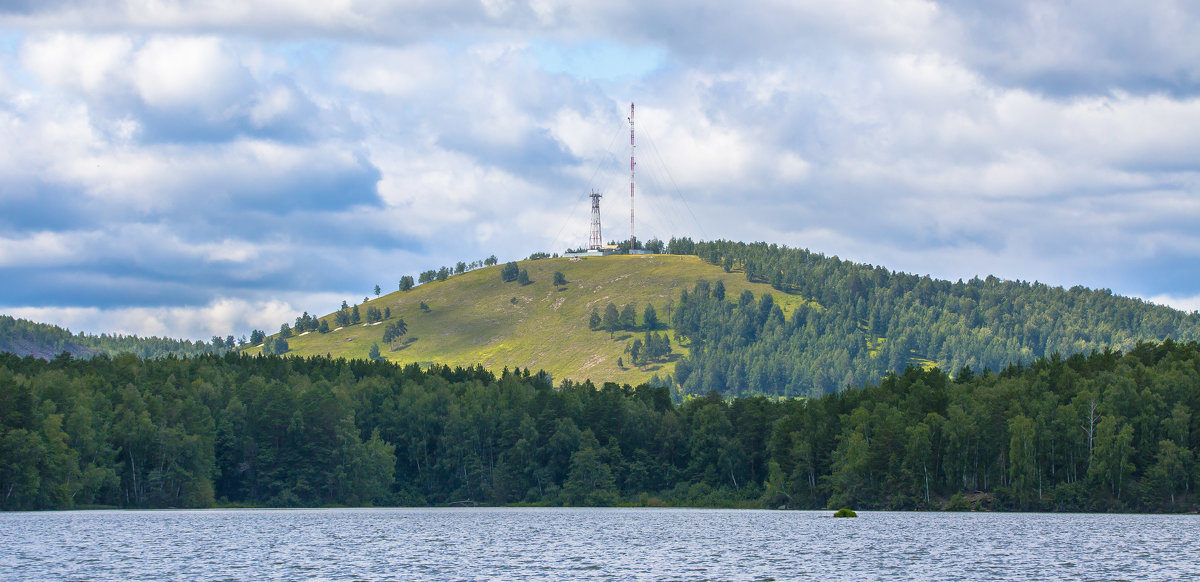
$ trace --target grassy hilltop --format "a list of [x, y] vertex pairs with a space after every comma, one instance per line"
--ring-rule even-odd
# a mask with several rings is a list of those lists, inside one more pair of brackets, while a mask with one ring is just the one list
[[[441, 363], [451, 365], [543, 369], [558, 379], [609, 381], [633, 384], [670, 373], [681, 393], [699, 395], [710, 393], [814, 396], [877, 380], [909, 365], [958, 371], [1001, 370], [1018, 362], [1111, 349], [1128, 350], [1145, 341], [1200, 341], [1200, 312], [1188, 313], [1099, 290], [977, 277], [954, 283], [775, 245], [716, 241], [680, 245], [680, 254], [541, 259], [519, 263], [531, 282], [504, 282], [499, 264], [375, 299], [357, 307], [364, 322], [369, 312], [391, 310], [392, 321], [336, 329], [336, 312], [322, 318], [334, 331], [324, 334], [314, 332], [288, 338], [291, 355], [366, 358], [377, 343], [386, 359], [399, 363]], [[672, 322], [673, 359], [634, 368], [625, 350], [643, 331], [609, 333], [588, 329], [591, 310], [603, 312], [608, 305], [631, 305], [640, 323], [646, 304], [653, 304], [661, 322]], [[382, 341], [386, 327], [400, 317], [408, 323], [407, 343], [394, 351]], [[566, 285], [553, 285], [555, 271], [565, 274]], [[716, 281], [723, 282], [724, 296], [715, 290]], [[697, 288], [698, 279], [711, 283]]]
[[[371, 345], [378, 342], [383, 357], [396, 363], [429, 362], [466, 366], [478, 363], [497, 372], [504, 367], [543, 369], [558, 379], [609, 381], [634, 384], [672, 372], [673, 363], [658, 363], [634, 369], [624, 347], [643, 332], [619, 332], [610, 339], [608, 332], [589, 330], [588, 319], [593, 307], [602, 313], [610, 301], [619, 308], [628, 303], [635, 307], [640, 327], [646, 304], [653, 304], [661, 322], [659, 332], [668, 331], [668, 304], [677, 302], [681, 289], [690, 289], [698, 279], [723, 282], [732, 297], [748, 288], [756, 295], [772, 292], [787, 315], [804, 302], [803, 298], [774, 291], [769, 285], [748, 282], [742, 273], [729, 273], [692, 255], [617, 255], [582, 259], [550, 258], [518, 263], [529, 272], [530, 285], [501, 281], [501, 264], [453, 276], [443, 282], [424, 283], [406, 292], [393, 292], [358, 306], [363, 314], [368, 307], [391, 308], [392, 319], [373, 325], [355, 325], [325, 334], [313, 332], [288, 338], [290, 354], [305, 356], [330, 354], [335, 357], [367, 358]], [[381, 340], [386, 325], [399, 317], [407, 322], [409, 344], [394, 352]], [[559, 288], [552, 285], [554, 271], [563, 272], [568, 284]], [[673, 361], [688, 351], [672, 339]], [[332, 314], [320, 317], [336, 328]], [[421, 301], [428, 305], [428, 313], [419, 308]], [[625, 367], [618, 367], [618, 358], [623, 358]]]

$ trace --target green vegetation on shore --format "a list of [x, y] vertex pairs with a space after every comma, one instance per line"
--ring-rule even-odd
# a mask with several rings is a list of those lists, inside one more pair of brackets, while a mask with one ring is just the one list
[[503, 504], [737, 506], [741, 507], [1145, 511], [1195, 511], [1200, 435], [1200, 343], [1139, 344], [1125, 354], [1110, 351], [1030, 362], [995, 374], [963, 370], [953, 379], [937, 369], [909, 368], [874, 385], [809, 399], [723, 398], [715, 393], [674, 404], [666, 387], [562, 382], [555, 388], [547, 375], [515, 370], [497, 375], [478, 366], [464, 368], [401, 366], [381, 361], [237, 355], [146, 360], [130, 356], [44, 360], [0, 354], [0, 508], [41, 509], [105, 505], [123, 507], [199, 507], [234, 504], [285, 506]]

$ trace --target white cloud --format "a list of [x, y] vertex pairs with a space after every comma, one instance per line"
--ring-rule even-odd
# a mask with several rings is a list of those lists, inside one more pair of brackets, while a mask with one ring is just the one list
[[[183, 338], [198, 340], [206, 340], [213, 336], [241, 335], [251, 328], [274, 332], [282, 322], [291, 322], [302, 310], [287, 300], [249, 300], [230, 298], [219, 298], [204, 306], [158, 307], [137, 307], [104, 309], [92, 307], [6, 307], [0, 310], [12, 316], [61, 326], [76, 332], [96, 334], [102, 333]], [[292, 297], [298, 304], [331, 306], [325, 311], [336, 310], [335, 298], [331, 293]]]
[[74, 257], [81, 241], [74, 233], [64, 233], [43, 231], [16, 238], [0, 237], [0, 268], [23, 267], [60, 264]]
[[1160, 294], [1145, 299], [1152, 303], [1169, 306], [1187, 312], [1191, 312], [1200, 310], [1200, 295], [1186, 296], [1179, 296], [1167, 294]]
[[[720, 2], [553, 1], [339, 2], [114, 0], [39, 4], [27, 15], [0, 12], [0, 26], [18, 33], [0, 67], [0, 269], [87, 269], [113, 286], [109, 300], [161, 284], [157, 302], [185, 287], [195, 294], [184, 302], [271, 300], [261, 294], [363, 287], [378, 274], [354, 266], [407, 273], [495, 253], [508, 259], [585, 242], [589, 187], [602, 190], [607, 239], [624, 238], [627, 223], [628, 101], [638, 102], [639, 236], [766, 239], [896, 268], [955, 278], [977, 274], [1104, 286], [1145, 296], [1192, 296], [1200, 275], [1173, 276], [1163, 264], [1191, 273], [1200, 256], [1200, 84], [1194, 8], [1153, 0], [1138, 6], [907, 1], [763, 1], [734, 6]], [[167, 325], [168, 306], [124, 313], [143, 330]], [[223, 312], [203, 306], [187, 312], [219, 318]]]
[[89, 35], [60, 32], [30, 39], [22, 49], [22, 63], [25, 69], [33, 73], [49, 85], [87, 94], [105, 94], [125, 83], [126, 68], [133, 52], [133, 43], [128, 37], [119, 35]]
[[133, 82], [141, 98], [152, 107], [167, 109], [193, 108], [212, 115], [227, 115], [239, 106], [249, 82], [249, 74], [238, 61], [237, 57], [224, 47], [222, 40], [214, 37], [156, 37], [149, 39], [137, 52], [132, 61]]

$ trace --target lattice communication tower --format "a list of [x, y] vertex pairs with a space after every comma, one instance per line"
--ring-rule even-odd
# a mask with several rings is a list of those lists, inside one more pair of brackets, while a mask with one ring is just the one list
[[593, 191], [590, 195], [591, 199], [591, 218], [590, 239], [589, 250], [603, 250], [603, 240], [601, 228], [600, 209], [600, 199], [602, 195], [597, 192]]

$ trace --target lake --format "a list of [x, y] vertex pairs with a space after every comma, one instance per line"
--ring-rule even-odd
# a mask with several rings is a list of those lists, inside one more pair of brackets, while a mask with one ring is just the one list
[[403, 509], [91, 511], [0, 514], [0, 578], [19, 580], [616, 580], [1003, 579], [1158, 580], [1200, 576], [1200, 516], [1163, 515], [940, 513], [860, 512], [858, 519], [829, 519], [830, 512], [675, 509], [482, 508], [476, 509]]

